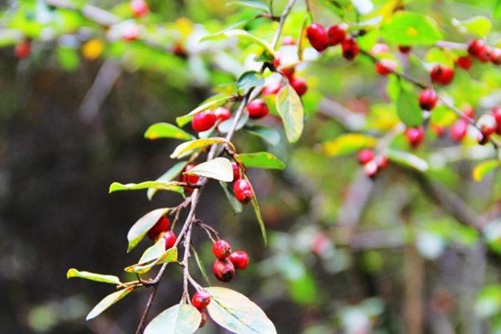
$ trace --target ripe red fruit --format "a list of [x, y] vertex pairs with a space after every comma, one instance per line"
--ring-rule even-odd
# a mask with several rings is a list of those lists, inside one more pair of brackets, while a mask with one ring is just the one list
[[191, 123], [193, 130], [197, 132], [201, 132], [206, 131], [212, 128], [217, 120], [216, 115], [213, 111], [208, 111], [206, 112], [202, 112], [197, 114], [193, 116]]
[[455, 62], [457, 66], [467, 71], [471, 68], [473, 64], [473, 60], [471, 56], [469, 55], [465, 55], [467, 56], [461, 56], [456, 59], [456, 62]]
[[483, 62], [486, 62], [490, 60], [488, 53], [488, 48], [484, 40], [475, 39], [469, 42], [467, 50], [469, 54], [475, 57], [479, 60]]
[[453, 140], [458, 142], [462, 140], [463, 140], [467, 133], [468, 123], [468, 121], [464, 119], [458, 119], [452, 126], [450, 130], [450, 136]]
[[387, 156], [385, 155], [379, 155], [375, 157], [374, 160], [379, 168], [382, 169], [388, 167], [389, 161]]
[[493, 48], [488, 50], [488, 55], [491, 62], [495, 65], [501, 65], [501, 49], [499, 48]]
[[300, 77], [294, 77], [290, 79], [290, 84], [299, 96], [303, 96], [307, 91], [308, 88], [307, 83], [305, 79]]
[[463, 106], [463, 108], [464, 118], [469, 119], [473, 119], [475, 116], [476, 112], [474, 108], [470, 105], [465, 105], [467, 106]]
[[288, 67], [283, 67], [281, 70], [282, 74], [290, 80], [294, 75], [295, 73], [295, 67], [293, 66], [286, 66]]
[[433, 110], [436, 105], [438, 101], [438, 97], [434, 89], [430, 88], [427, 88], [422, 91], [421, 92], [419, 96], [419, 104], [421, 108], [421, 109], [430, 111]]
[[203, 290], [200, 290], [195, 292], [192, 298], [192, 303], [194, 307], [201, 311], [206, 308], [209, 304], [211, 300], [211, 296], [210, 295], [207, 291]]
[[217, 279], [223, 282], [230, 282], [233, 278], [235, 275], [235, 269], [233, 263], [227, 259], [216, 259], [213, 265], [213, 273]]
[[376, 70], [380, 75], [385, 76], [395, 71], [397, 65], [393, 60], [387, 59], [383, 59], [379, 61], [378, 61], [375, 66]]
[[133, 16], [137, 18], [146, 15], [149, 11], [148, 4], [143, 0], [132, 0], [131, 3], [131, 7], [133, 14]]
[[432, 69], [430, 73], [430, 77], [432, 81], [433, 82], [437, 84], [443, 85], [447, 85], [451, 83], [454, 77], [455, 72], [452, 68], [442, 65], [435, 65]]
[[357, 156], [358, 160], [358, 162], [362, 165], [364, 165], [370, 161], [373, 160], [375, 155], [374, 154], [373, 150], [369, 149], [364, 149], [359, 151]]
[[212, 250], [215, 257], [222, 260], [228, 257], [232, 252], [231, 244], [227, 241], [221, 239], [215, 242], [212, 247]]
[[147, 233], [148, 237], [151, 239], [156, 239], [157, 235], [168, 230], [170, 225], [170, 221], [168, 217], [162, 215], [156, 223]]
[[233, 180], [235, 181], [239, 179], [240, 179], [240, 172], [239, 165], [237, 163], [233, 162], [232, 161], [233, 176]]
[[314, 23], [307, 27], [307, 37], [310, 43], [313, 48], [320, 52], [324, 51], [327, 47], [329, 43], [329, 39], [328, 37], [326, 28], [322, 25], [318, 23]]
[[329, 46], [333, 46], [337, 45], [343, 41], [346, 37], [346, 30], [343, 26], [339, 25], [334, 25], [330, 27], [329, 27], [327, 32], [328, 36], [328, 44]]
[[476, 123], [477, 126], [480, 130], [483, 135], [483, 136], [488, 138], [495, 132], [497, 127], [497, 123], [495, 118], [494, 115], [490, 114], [485, 114], [481, 116], [480, 117]]
[[269, 112], [269, 110], [267, 104], [263, 100], [259, 99], [256, 99], [252, 101], [247, 105], [247, 110], [249, 114], [249, 118], [254, 119], [259, 119], [265, 117]]
[[282, 87], [282, 83], [280, 82], [273, 82], [268, 85], [264, 87], [261, 93], [262, 96], [265, 96], [274, 95], [278, 93]]
[[412, 47], [408, 46], [402, 46], [402, 45], [398, 47], [399, 51], [404, 54], [408, 54], [412, 49]]
[[354, 59], [359, 53], [359, 47], [357, 42], [355, 38], [350, 37], [342, 41], [341, 45], [342, 49], [342, 54], [344, 58], [350, 61]]
[[233, 264], [235, 268], [236, 269], [244, 270], [248, 265], [249, 263], [249, 257], [247, 252], [239, 250], [239, 251], [232, 252], [229, 257], [229, 259]]
[[15, 46], [14, 53], [15, 57], [19, 59], [23, 59], [29, 56], [31, 52], [31, 44], [29, 41], [25, 40], [23, 40]]
[[[186, 183], [190, 185], [196, 185], [199, 181], [200, 177], [198, 175], [192, 174], [184, 174], [182, 175], [182, 179], [181, 181]], [[189, 164], [185, 167], [184, 172], [187, 172], [194, 168], [196, 166], [193, 164]]]
[[251, 185], [250, 184], [248, 180], [244, 179], [238, 179], [234, 184], [234, 189], [233, 187], [234, 194], [237, 200], [244, 204], [248, 203], [254, 196]]
[[363, 168], [365, 175], [371, 178], [373, 178], [379, 173], [380, 169], [376, 161], [372, 160], [365, 164]]
[[164, 236], [165, 244], [165, 248], [166, 250], [172, 248], [175, 244], [177, 240], [177, 237], [173, 231], [167, 231]]
[[407, 128], [405, 133], [408, 141], [412, 148], [417, 148], [422, 142], [424, 138], [424, 127], [420, 126], [416, 128]]
[[223, 107], [219, 107], [214, 110], [215, 117], [216, 115], [216, 120], [221, 121], [221, 122], [227, 120], [231, 118], [231, 111], [228, 109]]
[[494, 117], [496, 121], [496, 133], [499, 135], [501, 135], [501, 107], [496, 106], [491, 109], [491, 113]]

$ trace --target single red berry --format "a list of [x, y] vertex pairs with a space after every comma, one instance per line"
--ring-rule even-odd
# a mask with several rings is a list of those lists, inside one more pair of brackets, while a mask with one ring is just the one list
[[249, 118], [254, 119], [259, 119], [264, 117], [269, 113], [269, 109], [267, 105], [267, 103], [260, 99], [256, 99], [252, 101], [247, 105], [247, 110], [249, 114]]
[[284, 36], [282, 39], [282, 45], [285, 45], [292, 46], [296, 44], [295, 39], [291, 36]]
[[467, 56], [461, 56], [457, 58], [455, 62], [457, 66], [467, 71], [471, 68], [473, 64], [473, 60], [471, 56], [469, 55], [465, 55]]
[[213, 253], [215, 257], [222, 260], [223, 259], [227, 258], [232, 252], [231, 244], [227, 241], [220, 239], [213, 244], [212, 249]]
[[19, 59], [23, 59], [29, 56], [31, 52], [31, 43], [27, 40], [23, 40], [15, 46], [14, 53], [15, 57]]
[[228, 109], [224, 107], [219, 107], [214, 110], [214, 114], [215, 114], [217, 120], [222, 122], [231, 118], [231, 111]]
[[496, 131], [497, 127], [497, 122], [495, 117], [491, 114], [485, 114], [481, 116], [480, 117], [476, 123], [477, 126], [480, 130], [483, 135], [488, 138]]
[[300, 77], [294, 77], [290, 79], [290, 84], [299, 96], [303, 96], [307, 91], [308, 88], [307, 83], [305, 79]]
[[172, 248], [175, 244], [177, 240], [177, 237], [173, 231], [167, 231], [164, 236], [165, 244], [165, 248], [166, 250]]
[[239, 250], [239, 251], [232, 252], [229, 257], [229, 259], [233, 264], [235, 268], [236, 269], [244, 270], [248, 265], [249, 263], [249, 257], [247, 252]]
[[237, 200], [244, 204], [248, 203], [254, 196], [251, 185], [250, 184], [248, 180], [244, 179], [238, 179], [234, 184], [234, 188], [233, 188], [235, 196]]
[[173, 54], [178, 57], [182, 58], [186, 58], [188, 56], [184, 47], [180, 42], [176, 42], [173, 46], [172, 51]]
[[412, 49], [412, 47], [408, 46], [404, 46], [402, 45], [398, 47], [399, 51], [403, 54], [408, 54]]
[[440, 65], [435, 65], [432, 69], [430, 73], [430, 77], [432, 81], [433, 82], [437, 84], [443, 85], [447, 85], [451, 83], [454, 77], [455, 72], [454, 69], [446, 66]]
[[467, 120], [461, 118], [456, 121], [455, 122], [452, 126], [450, 130], [450, 136], [453, 140], [458, 142], [463, 140], [467, 133], [468, 125], [468, 121], [465, 121]]
[[501, 48], [492, 48], [488, 50], [488, 55], [491, 62], [495, 65], [501, 65]]
[[389, 52], [390, 50], [387, 44], [383, 43], [377, 43], [372, 47], [371, 52], [375, 55], [379, 55], [384, 54]]
[[233, 278], [235, 275], [235, 269], [233, 263], [227, 259], [216, 259], [213, 265], [213, 273], [217, 279], [223, 282], [230, 282]]
[[375, 160], [371, 160], [364, 165], [363, 168], [365, 175], [371, 178], [373, 178], [379, 173], [380, 169], [378, 165]]
[[131, 7], [133, 14], [133, 16], [137, 18], [145, 15], [149, 12], [149, 8], [147, 2], [143, 0], [132, 0], [131, 3]]
[[475, 57], [482, 62], [486, 62], [491, 60], [490, 59], [488, 53], [488, 48], [484, 40], [475, 39], [469, 42], [467, 50], [469, 54]]
[[207, 316], [205, 312], [201, 312], [201, 321], [199, 325], [199, 329], [200, 328], [204, 327], [207, 322]]
[[320, 52], [324, 51], [327, 47], [329, 43], [329, 39], [328, 37], [326, 28], [322, 25], [318, 23], [314, 23], [309, 25], [306, 32], [307, 33], [307, 37], [310, 43], [313, 48]]
[[[198, 175], [192, 174], [184, 174], [182, 175], [182, 179], [181, 181], [186, 183], [190, 185], [196, 185], [199, 181], [200, 177]], [[196, 166], [193, 164], [189, 164], [185, 167], [184, 172], [187, 172], [194, 168]]]
[[168, 230], [170, 225], [170, 221], [168, 217], [162, 215], [156, 223], [147, 233], [148, 237], [151, 239], [156, 239], [157, 235]]
[[496, 121], [496, 133], [499, 135], [501, 135], [501, 107], [497, 106], [496, 106], [491, 109], [491, 113], [494, 117]]
[[463, 105], [463, 111], [462, 109], [464, 116], [462, 117], [466, 119], [466, 120], [470, 119], [474, 119], [476, 112], [474, 108], [470, 105], [465, 105], [464, 107]]
[[288, 67], [284, 67], [281, 69], [281, 73], [290, 80], [294, 75], [295, 73], [295, 66], [286, 66]]
[[123, 28], [122, 33], [122, 40], [130, 42], [132, 41], [136, 41], [139, 37], [140, 33], [140, 29], [137, 25], [133, 24], [128, 24]]
[[412, 148], [417, 148], [422, 142], [424, 138], [424, 128], [421, 126], [414, 128], [407, 128], [405, 133], [408, 141]]
[[383, 59], [379, 61], [378, 61], [375, 66], [376, 70], [380, 75], [385, 76], [395, 71], [397, 65], [393, 60], [387, 59]]
[[282, 83], [280, 81], [276, 81], [269, 84], [264, 87], [261, 93], [262, 96], [265, 96], [274, 95], [278, 93], [282, 87]]
[[433, 88], [427, 88], [422, 91], [421, 92], [419, 96], [419, 104], [421, 108], [421, 109], [430, 111], [433, 110], [436, 105], [438, 101], [438, 96]]
[[385, 155], [379, 155], [375, 157], [374, 160], [379, 168], [382, 169], [387, 168], [389, 163], [388, 157]]
[[364, 150], [360, 150], [357, 155], [358, 161], [361, 165], [364, 165], [370, 161], [374, 159], [374, 151], [370, 149], [362, 149]]
[[212, 111], [208, 111], [206, 112], [202, 112], [197, 114], [193, 116], [191, 123], [193, 130], [197, 132], [201, 132], [206, 131], [212, 128], [214, 125], [216, 121], [216, 114]]
[[210, 295], [207, 291], [203, 290], [200, 290], [195, 292], [192, 298], [192, 303], [194, 307], [201, 311], [206, 308], [209, 304], [211, 300], [211, 296]]
[[240, 173], [239, 165], [235, 162], [232, 162], [233, 176], [233, 180], [235, 181], [239, 179], [240, 179], [241, 174]]
[[342, 47], [342, 54], [344, 58], [350, 61], [356, 58], [356, 57], [359, 53], [359, 47], [357, 42], [355, 38], [350, 37], [342, 41], [341, 45]]
[[340, 44], [346, 37], [346, 28], [340, 25], [334, 25], [329, 27], [327, 32], [328, 36], [328, 45], [330, 46], [334, 46]]

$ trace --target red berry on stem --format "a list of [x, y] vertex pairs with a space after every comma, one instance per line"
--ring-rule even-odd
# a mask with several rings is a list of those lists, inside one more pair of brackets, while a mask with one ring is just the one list
[[476, 123], [477, 127], [478, 127], [483, 135], [484, 136], [488, 138], [496, 131], [497, 125], [496, 118], [491, 114], [484, 114], [478, 119]]
[[307, 27], [307, 37], [310, 43], [313, 48], [320, 52], [324, 51], [328, 47], [329, 41], [326, 28], [322, 25], [318, 23], [314, 23]]
[[295, 67], [293, 66], [282, 67], [281, 72], [282, 74], [289, 79], [290, 79], [294, 76], [295, 72]]
[[14, 53], [16, 58], [21, 59], [23, 59], [29, 56], [31, 52], [31, 43], [27, 40], [23, 40], [15, 46]]
[[499, 48], [493, 48], [488, 50], [488, 55], [491, 62], [495, 65], [501, 65], [501, 49]]
[[471, 56], [469, 55], [465, 55], [467, 56], [461, 56], [456, 59], [456, 65], [461, 68], [468, 71], [472, 66], [473, 64], [473, 60]]
[[215, 117], [216, 116], [217, 121], [223, 121], [227, 120], [231, 118], [231, 111], [228, 109], [223, 107], [219, 107], [214, 110]]
[[[182, 182], [184, 182], [190, 185], [196, 185], [199, 181], [200, 177], [198, 175], [192, 174], [183, 174], [182, 178]], [[193, 164], [189, 164], [185, 167], [184, 172], [187, 172], [194, 168], [196, 166]]]
[[193, 130], [197, 132], [201, 132], [206, 131], [212, 128], [214, 125], [216, 121], [216, 114], [212, 111], [208, 111], [206, 112], [202, 112], [197, 114], [193, 116], [191, 123]]
[[302, 96], [306, 93], [308, 88], [307, 83], [305, 79], [300, 77], [294, 77], [290, 79], [290, 84], [299, 96]]
[[379, 61], [378, 61], [375, 66], [376, 70], [380, 75], [385, 76], [395, 71], [397, 65], [393, 60], [387, 59], [383, 59]]
[[203, 290], [198, 290], [200, 291], [196, 291], [192, 298], [192, 303], [194, 307], [201, 311], [206, 308], [209, 304], [211, 300], [211, 296], [210, 295], [207, 291]]
[[262, 96], [265, 96], [274, 95], [278, 93], [282, 87], [282, 83], [278, 81], [279, 82], [273, 82], [269, 84], [264, 87], [261, 93]]
[[215, 242], [212, 247], [212, 250], [215, 257], [222, 260], [223, 259], [227, 258], [232, 252], [231, 244], [230, 243], [222, 239]]
[[412, 47], [408, 46], [404, 46], [402, 45], [398, 47], [399, 51], [404, 54], [408, 54], [412, 49]]
[[249, 114], [249, 118], [254, 119], [259, 119], [265, 117], [269, 112], [269, 110], [267, 104], [263, 100], [259, 99], [256, 99], [252, 101], [246, 107]]
[[232, 162], [233, 176], [233, 180], [235, 181], [239, 179], [240, 179], [240, 171], [239, 166], [236, 162]]
[[421, 109], [430, 111], [433, 110], [436, 105], [438, 101], [438, 96], [433, 88], [427, 88], [422, 91], [421, 92], [419, 96], [419, 104], [421, 108]]
[[235, 274], [235, 270], [234, 266], [230, 260], [226, 259], [222, 260], [218, 259], [214, 261], [213, 268], [213, 273], [217, 279], [223, 282], [230, 282], [233, 278]]
[[374, 154], [373, 150], [369, 149], [364, 149], [359, 151], [357, 156], [358, 160], [358, 162], [362, 165], [364, 165], [370, 161], [373, 160], [375, 155]]
[[334, 25], [330, 27], [329, 27], [327, 32], [328, 36], [328, 45], [330, 46], [334, 46], [340, 44], [346, 37], [346, 30], [343, 26], [339, 25]]
[[234, 252], [230, 254], [229, 259], [233, 264], [235, 268], [236, 269], [244, 270], [248, 265], [249, 263], [249, 257], [247, 252], [239, 250]]
[[137, 18], [146, 15], [149, 11], [149, 10], [147, 2], [143, 0], [132, 0], [131, 3], [131, 7], [133, 14], [133, 16]]
[[147, 233], [148, 237], [151, 239], [156, 239], [157, 235], [168, 230], [170, 225], [170, 221], [168, 217], [162, 215], [156, 223]]
[[422, 142], [424, 138], [424, 127], [420, 126], [416, 128], [408, 128], [405, 133], [408, 141], [412, 148], [417, 148]]
[[486, 62], [490, 60], [488, 52], [488, 48], [484, 40], [475, 39], [469, 42], [467, 50], [469, 54], [475, 57], [482, 62]]
[[342, 48], [342, 54], [344, 58], [350, 61], [356, 58], [356, 57], [359, 53], [359, 47], [357, 42], [355, 38], [350, 37], [344, 40], [343, 40], [341, 44]]
[[251, 185], [250, 184], [248, 180], [244, 179], [238, 179], [234, 184], [234, 189], [233, 187], [234, 194], [238, 201], [239, 201], [244, 204], [248, 203], [253, 197], [254, 196]]
[[447, 85], [451, 83], [453, 79], [455, 74], [454, 69], [451, 68], [446, 66], [440, 65], [435, 65], [432, 69], [430, 73], [430, 77], [432, 81], [433, 82], [437, 84], [443, 85]]
[[173, 231], [167, 231], [164, 236], [165, 244], [165, 248], [166, 250], [172, 248], [176, 242], [177, 241], [177, 237]]
[[501, 135], [501, 107], [497, 106], [496, 106], [491, 109], [492, 116], [493, 115], [496, 121], [496, 133], [499, 135]]
[[464, 119], [458, 119], [452, 126], [450, 130], [450, 136], [453, 140], [458, 142], [462, 140], [463, 140], [467, 133], [468, 125], [468, 121]]

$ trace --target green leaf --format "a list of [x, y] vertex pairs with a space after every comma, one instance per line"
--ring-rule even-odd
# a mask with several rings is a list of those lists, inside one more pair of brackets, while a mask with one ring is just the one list
[[427, 162], [421, 158], [411, 153], [392, 150], [387, 150], [386, 153], [389, 159], [392, 161], [404, 166], [413, 168], [421, 172], [428, 171], [429, 167]]
[[[192, 245], [191, 250], [192, 254], [194, 255], [195, 261], [201, 273], [207, 284], [208, 285], [210, 285], [210, 281], [206, 272], [205, 267], [202, 262], [195, 248]], [[226, 183], [222, 182], [221, 183], [226, 185]]]
[[433, 124], [441, 126], [450, 126], [457, 120], [457, 116], [454, 111], [453, 111], [449, 108], [448, 107], [443, 105], [439, 105], [433, 109], [433, 112], [431, 112], [430, 117], [430, 122]]
[[117, 182], [114, 182], [110, 185], [109, 192], [110, 193], [118, 191], [131, 190], [154, 189], [157, 191], [160, 190], [170, 191], [177, 192], [183, 194], [184, 192], [183, 187], [177, 182], [150, 181], [146, 181], [137, 184], [135, 183], [122, 184]]
[[226, 182], [233, 182], [233, 171], [231, 162], [226, 158], [222, 157], [218, 157], [203, 163], [202, 162], [183, 174], [193, 174], [218, 180]]
[[132, 285], [130, 287], [115, 292], [110, 294], [101, 300], [89, 313], [86, 318], [86, 320], [89, 320], [94, 318], [103, 312], [111, 306], [123, 298], [135, 289]]
[[376, 144], [377, 141], [376, 138], [366, 135], [354, 133], [339, 135], [336, 139], [322, 143], [322, 148], [323, 152], [328, 156], [339, 156], [353, 153], [365, 148], [373, 148]]
[[461, 21], [453, 18], [452, 22], [454, 26], [458, 27], [461, 32], [467, 32], [477, 36], [481, 38], [484, 37], [490, 33], [492, 28], [492, 23], [489, 19], [484, 16], [476, 16], [469, 19]]
[[153, 140], [161, 138], [172, 138], [182, 140], [189, 140], [194, 139], [192, 135], [177, 127], [171, 124], [167, 123], [155, 123], [148, 128], [144, 135], [144, 137], [148, 139]]
[[[188, 164], [188, 162], [186, 161], [181, 161], [172, 166], [172, 167], [163, 174], [156, 180], [154, 181], [159, 182], [166, 183], [173, 180], [174, 179], [181, 173]], [[149, 188], [147, 192], [147, 196], [150, 201], [158, 190], [155, 188]]]
[[501, 164], [499, 160], [495, 159], [496, 160], [490, 160], [484, 161], [477, 165], [474, 169], [472, 173], [472, 178], [473, 176], [474, 181], [479, 182], [485, 177], [485, 175], [492, 171], [501, 166]]
[[254, 195], [251, 200], [252, 205], [254, 209], [260, 228], [265, 245], [267, 244], [266, 229], [265, 225], [261, 212], [254, 189], [252, 189]]
[[383, 39], [397, 44], [410, 46], [421, 45], [432, 45], [442, 39], [442, 34], [437, 27], [436, 22], [431, 18], [422, 14], [403, 11], [395, 13], [389, 23], [382, 27], [381, 32]]
[[224, 191], [226, 196], [232, 207], [235, 214], [241, 213], [243, 208], [242, 204], [241, 204], [229, 190], [226, 182], [222, 182], [221, 180], [220, 184]]
[[286, 168], [286, 164], [270, 153], [266, 152], [258, 152], [254, 153], [246, 153], [238, 154], [237, 159], [242, 163], [243, 163], [245, 167], [250, 168], [276, 169], [281, 170]]
[[212, 145], [217, 144], [224, 144], [228, 143], [225, 138], [213, 137], [212, 138], [202, 139], [198, 139], [183, 143], [176, 147], [176, 148], [170, 157], [173, 158], [177, 158], [181, 157], [185, 153], [192, 151], [192, 150]]
[[244, 127], [244, 130], [251, 134], [259, 137], [268, 143], [273, 146], [278, 144], [280, 141], [280, 136], [278, 132], [274, 129], [258, 125], [248, 125]]
[[219, 287], [209, 287], [204, 289], [211, 295], [211, 302], [207, 307], [210, 317], [218, 324], [222, 327], [232, 332], [240, 334], [272, 334], [277, 333], [276, 329], [272, 322], [266, 315], [263, 310], [244, 295], [230, 289]]
[[236, 37], [242, 40], [245, 40], [251, 43], [256, 44], [264, 48], [266, 53], [271, 56], [275, 55], [274, 54], [274, 50], [268, 42], [257, 37], [244, 30], [238, 29], [232, 30], [222, 31], [212, 35], [205, 36], [199, 41], [203, 41], [226, 38]]
[[291, 143], [295, 143], [300, 137], [303, 130], [304, 122], [304, 115], [302, 103], [297, 93], [290, 85], [283, 86], [276, 97], [276, 108], [283, 121], [284, 126], [287, 139]]
[[202, 319], [200, 311], [191, 305], [185, 304], [177, 304], [165, 310], [155, 317], [147, 326], [144, 331], [144, 334], [190, 334], [195, 333], [198, 329]]
[[157, 260], [164, 253], [165, 249], [165, 240], [162, 239], [164, 238], [159, 238], [155, 244], [147, 248], [143, 253], [143, 254], [138, 262], [139, 264], [143, 264], [149, 262], [153, 260]]
[[206, 100], [199, 106], [186, 115], [181, 116], [176, 118], [176, 123], [181, 127], [189, 123], [194, 115], [209, 109], [219, 107], [227, 102], [233, 97], [230, 95], [222, 94], [218, 94]]
[[148, 213], [139, 219], [131, 228], [128, 233], [127, 238], [129, 242], [127, 252], [129, 252], [136, 247], [138, 243], [142, 240], [147, 233], [157, 222], [161, 217], [167, 214], [170, 208], [161, 208], [152, 211]]
[[58, 47], [56, 50], [58, 61], [62, 68], [68, 71], [72, 71], [77, 69], [80, 63], [80, 59], [75, 49], [71, 47]]
[[404, 124], [409, 127], [415, 127], [420, 125], [424, 122], [424, 117], [423, 112], [419, 105], [417, 96], [413, 90], [405, 85], [403, 85], [399, 95], [396, 103], [397, 111], [399, 117]]
[[168, 250], [164, 250], [165, 245], [165, 241], [161, 238], [155, 245], [147, 249], [141, 258], [139, 263], [129, 266], [124, 269], [127, 272], [131, 273], [142, 274], [146, 273], [155, 266], [160, 264], [167, 263], [176, 262], [178, 259], [178, 251], [176, 247], [169, 248]]
[[262, 10], [268, 13], [269, 13], [269, 8], [267, 4], [262, 1], [256, 0], [239, 0], [235, 1], [227, 2], [227, 5], [241, 5], [247, 7], [258, 9]]
[[258, 72], [254, 71], [249, 71], [245, 72], [239, 77], [237, 81], [237, 85], [239, 90], [244, 92], [251, 88], [258, 86], [264, 85], [264, 79], [262, 74]]
[[112, 275], [105, 275], [84, 271], [80, 271], [74, 268], [72, 268], [67, 271], [67, 278], [79, 278], [105, 283], [117, 285], [121, 284], [121, 283], [120, 279], [116, 276]]

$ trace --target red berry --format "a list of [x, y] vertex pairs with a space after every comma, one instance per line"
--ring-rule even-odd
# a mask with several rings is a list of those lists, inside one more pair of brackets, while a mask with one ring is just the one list
[[223, 121], [227, 120], [231, 118], [231, 111], [228, 109], [223, 107], [219, 107], [214, 110], [215, 117], [216, 116], [217, 121]]
[[420, 126], [416, 128], [408, 128], [405, 133], [408, 141], [412, 148], [417, 148], [422, 142], [424, 138], [424, 127]]
[[252, 101], [247, 105], [247, 110], [251, 119], [259, 119], [265, 117], [269, 112], [268, 106], [267, 106], [266, 102], [260, 99], [256, 99]]
[[280, 82], [273, 82], [268, 85], [264, 87], [261, 93], [262, 96], [265, 96], [274, 95], [278, 93], [282, 87], [282, 83]]
[[307, 83], [305, 79], [300, 77], [294, 77], [290, 79], [290, 84], [299, 96], [303, 96], [307, 91], [308, 88]]
[[282, 39], [282, 45], [287, 45], [292, 46], [296, 44], [295, 39], [291, 36], [284, 36]]
[[464, 106], [463, 105], [463, 109], [464, 117], [466, 120], [474, 118], [476, 113], [474, 108], [472, 106], [468, 105]]
[[500, 135], [501, 135], [501, 107], [496, 106], [491, 109], [491, 112], [494, 117], [495, 118], [497, 127], [496, 128], [496, 133]]
[[201, 311], [206, 308], [209, 304], [211, 300], [211, 296], [210, 295], [207, 291], [203, 290], [200, 290], [195, 292], [192, 298], [192, 303], [194, 307]]
[[[182, 178], [182, 182], [184, 182], [190, 185], [196, 185], [199, 181], [200, 177], [198, 175], [192, 174], [183, 174]], [[196, 166], [193, 164], [189, 164], [185, 167], [184, 172], [187, 172], [194, 168]]]
[[212, 247], [212, 250], [215, 257], [222, 260], [223, 259], [227, 258], [232, 252], [231, 244], [230, 243], [222, 239], [215, 242]]
[[387, 59], [383, 59], [379, 61], [378, 61], [375, 66], [376, 70], [380, 75], [385, 76], [395, 71], [397, 65], [393, 60]]
[[233, 162], [232, 161], [233, 176], [233, 180], [235, 181], [239, 179], [240, 179], [240, 172], [239, 165], [237, 163]]
[[342, 41], [342, 54], [344, 58], [350, 61], [354, 59], [359, 53], [359, 47], [357, 42], [355, 38], [350, 37]]
[[483, 135], [484, 136], [488, 138], [496, 131], [497, 125], [496, 118], [491, 114], [485, 114], [481, 116], [480, 117], [476, 123], [477, 126], [480, 130]]
[[15, 46], [14, 53], [16, 58], [21, 59], [23, 59], [29, 56], [31, 52], [31, 44], [29, 41], [25, 40], [23, 40]]
[[172, 248], [175, 244], [177, 240], [177, 237], [173, 231], [167, 231], [164, 236], [165, 244], [165, 248], [166, 250]]
[[501, 65], [501, 49], [499, 48], [493, 48], [488, 51], [489, 58], [491, 62], [495, 65]]
[[457, 66], [467, 71], [471, 68], [473, 64], [473, 60], [471, 56], [469, 55], [465, 55], [467, 56], [461, 56], [456, 59], [456, 62], [455, 62]]
[[373, 150], [369, 149], [364, 149], [359, 151], [357, 156], [358, 160], [358, 162], [362, 165], [364, 165], [370, 161], [373, 160], [375, 155], [374, 154]]
[[340, 44], [346, 37], [346, 30], [343, 26], [339, 25], [334, 25], [330, 27], [329, 27], [327, 32], [328, 36], [328, 45], [330, 46], [334, 46]]
[[131, 7], [133, 14], [133, 16], [137, 18], [143, 16], [147, 14], [149, 10], [148, 5], [145, 0], [132, 0], [131, 3]]
[[156, 239], [157, 235], [168, 230], [170, 225], [170, 221], [168, 217], [162, 215], [156, 223], [147, 233], [148, 237], [151, 239]]
[[387, 156], [385, 155], [379, 155], [375, 157], [374, 160], [379, 168], [382, 169], [388, 167], [389, 161]]
[[281, 70], [282, 74], [290, 80], [294, 75], [295, 73], [295, 67], [293, 66], [286, 66], [288, 67], [283, 67]]
[[319, 52], [321, 52], [326, 49], [329, 43], [329, 39], [328, 37], [326, 28], [322, 25], [318, 23], [314, 23], [307, 27], [307, 37], [312, 47]]
[[248, 203], [253, 197], [254, 196], [251, 185], [250, 184], [248, 180], [244, 179], [238, 179], [234, 184], [234, 188], [233, 188], [235, 196], [237, 200], [244, 204]]
[[226, 259], [222, 259], [224, 260], [216, 259], [213, 265], [213, 273], [217, 279], [223, 282], [229, 282], [232, 280], [235, 275], [235, 270], [234, 266], [230, 260]]
[[412, 47], [408, 46], [402, 46], [402, 45], [398, 47], [399, 51], [403, 54], [408, 54], [412, 49]]
[[488, 52], [488, 48], [484, 40], [473, 39], [475, 40], [470, 41], [470, 42], [467, 49], [469, 54], [475, 57], [482, 62], [486, 62], [490, 60]]
[[421, 92], [419, 96], [419, 104], [421, 108], [421, 109], [430, 111], [433, 110], [436, 105], [438, 101], [438, 97], [434, 89], [430, 88], [427, 88], [422, 91]]
[[244, 270], [248, 265], [249, 263], [249, 257], [247, 252], [239, 250], [234, 252], [230, 254], [229, 259], [233, 264], [235, 268], [236, 269]]
[[435, 65], [432, 69], [430, 73], [430, 77], [432, 81], [433, 82], [437, 84], [443, 85], [447, 85], [451, 83], [453, 79], [455, 74], [454, 69], [451, 68], [446, 66], [440, 65]]
[[201, 132], [206, 131], [212, 128], [214, 125], [216, 121], [216, 115], [213, 111], [210, 111], [206, 112], [202, 112], [197, 114], [193, 116], [191, 123], [193, 130], [197, 132]]
[[458, 142], [462, 140], [463, 140], [467, 133], [468, 126], [468, 122], [464, 119], [458, 119], [452, 126], [450, 130], [450, 136], [453, 140]]
[[365, 175], [371, 178], [373, 178], [379, 173], [380, 169], [376, 161], [372, 160], [365, 164], [363, 168]]

